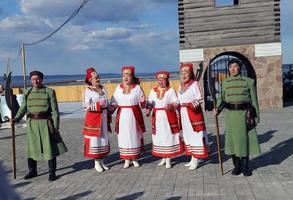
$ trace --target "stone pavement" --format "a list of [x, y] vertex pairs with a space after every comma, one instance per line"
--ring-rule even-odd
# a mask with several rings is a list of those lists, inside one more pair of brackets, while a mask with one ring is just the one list
[[[202, 160], [197, 170], [188, 171], [184, 164], [189, 159], [183, 156], [172, 159], [173, 168], [169, 169], [157, 165], [159, 158], [151, 156], [151, 140], [149, 120], [146, 119], [148, 131], [145, 135], [146, 152], [139, 161], [143, 165], [138, 168], [123, 169], [123, 163], [119, 158], [117, 151], [117, 138], [115, 134], [111, 134], [111, 154], [105, 159], [107, 165], [112, 168], [108, 171], [98, 174], [93, 168], [93, 160], [83, 158], [83, 137], [81, 132], [83, 124], [83, 111], [80, 103], [71, 103], [69, 104], [60, 104], [61, 117], [61, 132], [69, 150], [69, 152], [57, 158], [58, 178], [55, 182], [48, 183], [48, 163], [44, 161], [38, 162], [38, 168], [39, 176], [30, 180], [23, 180], [22, 177], [26, 174], [27, 170], [25, 151], [25, 130], [18, 127], [16, 131], [17, 169], [17, 180], [12, 180], [11, 161], [11, 138], [9, 129], [0, 130], [0, 159], [2, 160], [12, 186], [22, 199], [99, 199], [136, 200], [140, 199], [151, 200], [155, 199], [162, 200], [172, 199], [177, 200], [193, 199], [197, 200], [232, 200], [237, 199], [242, 200], [246, 199], [269, 200], [286, 200], [293, 199], [293, 145], [292, 130], [293, 106], [281, 110], [275, 109], [261, 111], [261, 122], [258, 127], [259, 139], [261, 144], [262, 154], [257, 157], [251, 158], [251, 167], [254, 173], [251, 177], [231, 176], [232, 163], [230, 157], [223, 156], [225, 176], [220, 174], [216, 151], [214, 128], [214, 121], [212, 113], [205, 113], [207, 128], [209, 135], [211, 151], [211, 155], [208, 159]], [[221, 125], [223, 120], [222, 115], [220, 119]], [[221, 133], [225, 129], [221, 126]], [[223, 134], [220, 138], [223, 142]]]

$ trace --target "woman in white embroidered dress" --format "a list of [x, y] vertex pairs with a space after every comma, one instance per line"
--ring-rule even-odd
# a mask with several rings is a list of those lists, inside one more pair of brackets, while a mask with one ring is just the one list
[[167, 169], [171, 168], [171, 158], [183, 154], [183, 146], [180, 140], [179, 135], [180, 129], [177, 117], [176, 111], [178, 107], [179, 103], [175, 90], [169, 86], [169, 72], [164, 71], [156, 72], [157, 83], [157, 87], [153, 88], [150, 93], [147, 103], [147, 108], [146, 113], [148, 117], [150, 115], [151, 109], [153, 110], [152, 119], [152, 135], [153, 147], [152, 154], [155, 156], [162, 157], [162, 158], [158, 165], [165, 165]]
[[189, 163], [184, 166], [189, 167], [189, 170], [193, 170], [197, 168], [199, 158], [204, 158], [208, 157], [208, 139], [202, 109], [200, 104], [203, 102], [202, 94], [198, 83], [195, 79], [193, 71], [193, 64], [191, 63], [181, 64], [180, 74], [181, 72], [181, 84], [178, 91], [178, 97], [180, 104], [180, 109], [182, 126], [183, 136], [185, 147], [186, 155], [190, 155], [191, 159]]
[[94, 68], [88, 68], [86, 71], [86, 77], [85, 82], [87, 86], [83, 94], [83, 105], [86, 110], [85, 122], [83, 131], [85, 144], [84, 149], [84, 157], [95, 158], [95, 167], [96, 171], [101, 172], [110, 169], [103, 163], [103, 158], [109, 153], [110, 149], [109, 139], [108, 134], [108, 122], [107, 118], [108, 114], [107, 107], [108, 107], [107, 94], [106, 90], [104, 86], [100, 85], [100, 79]]
[[117, 86], [114, 92], [112, 99], [112, 105], [115, 104], [119, 107], [118, 108], [116, 117], [115, 130], [118, 135], [118, 142], [119, 148], [120, 158], [125, 160], [124, 168], [129, 168], [130, 164], [131, 159], [134, 167], [139, 167], [140, 165], [137, 160], [139, 157], [143, 148], [143, 132], [145, 132], [145, 128], [142, 114], [141, 107], [145, 107], [145, 96], [143, 91], [139, 85], [135, 83], [137, 79], [134, 75], [134, 70], [135, 70], [133, 66], [126, 66], [122, 68], [122, 79], [123, 83]]

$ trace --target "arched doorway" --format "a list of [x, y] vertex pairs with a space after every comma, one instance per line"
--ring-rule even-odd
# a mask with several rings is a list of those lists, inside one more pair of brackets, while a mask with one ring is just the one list
[[226, 79], [229, 75], [228, 64], [229, 60], [233, 59], [237, 59], [241, 65], [241, 75], [246, 76], [256, 80], [256, 75], [254, 70], [253, 67], [250, 62], [246, 57], [241, 54], [237, 52], [225, 52], [216, 56], [210, 61], [209, 66], [209, 67], [212, 72], [211, 74], [210, 72], [210, 80], [208, 80], [207, 72], [208, 73], [207, 68], [204, 74], [204, 91], [205, 109], [209, 111], [213, 109], [213, 101], [208, 88], [209, 81], [210, 81], [214, 90], [215, 90], [216, 96], [218, 99], [220, 92], [220, 86], [222, 81]]

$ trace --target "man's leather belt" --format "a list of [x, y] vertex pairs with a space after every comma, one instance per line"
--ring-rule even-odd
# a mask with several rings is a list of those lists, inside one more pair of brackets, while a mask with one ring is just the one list
[[249, 103], [238, 103], [240, 104], [234, 103], [225, 103], [225, 108], [229, 109], [230, 110], [247, 110], [249, 106]]
[[41, 113], [28, 113], [27, 116], [28, 118], [35, 119], [50, 119], [51, 118], [51, 114], [49, 113], [43, 112], [39, 112]]

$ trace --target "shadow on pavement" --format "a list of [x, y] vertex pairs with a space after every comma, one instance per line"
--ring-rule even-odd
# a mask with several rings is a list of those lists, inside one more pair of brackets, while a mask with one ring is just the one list
[[168, 200], [180, 200], [182, 198], [179, 196], [174, 196], [176, 197], [172, 197], [165, 199]]
[[91, 193], [93, 192], [91, 191], [88, 191], [84, 192], [70, 196], [62, 199], [63, 200], [72, 200], [79, 199], [83, 197], [85, 197]]
[[278, 132], [278, 130], [270, 130], [266, 132], [261, 135], [258, 135], [258, 139], [260, 144], [265, 143], [271, 139], [272, 138], [273, 138], [274, 133]]
[[139, 192], [135, 193], [121, 197], [115, 199], [117, 200], [134, 200], [138, 198], [143, 195], [144, 192]]
[[24, 182], [22, 182], [12, 185], [13, 188], [16, 188], [21, 187], [32, 183], [28, 181]]
[[[4, 136], [6, 137], [1, 137], [0, 140], [3, 140], [10, 139], [13, 137], [11, 136]], [[21, 133], [23, 134], [17, 134], [16, 133], [15, 138], [21, 136], [26, 135], [26, 133]]]
[[277, 165], [281, 163], [293, 154], [293, 138], [291, 138], [289, 139], [279, 143], [273, 147], [267, 152], [266, 152], [255, 158], [251, 160], [251, 169], [256, 169], [267, 166], [272, 165]]
[[74, 169], [70, 171], [65, 173], [61, 174], [58, 175], [57, 178], [61, 178], [60, 177], [75, 173], [75, 172], [80, 171], [86, 169], [90, 169], [94, 168], [94, 163], [93, 159], [89, 160], [86, 160], [79, 162], [73, 164], [73, 165], [66, 167], [61, 168], [57, 168], [57, 171], [60, 170], [71, 168]]

